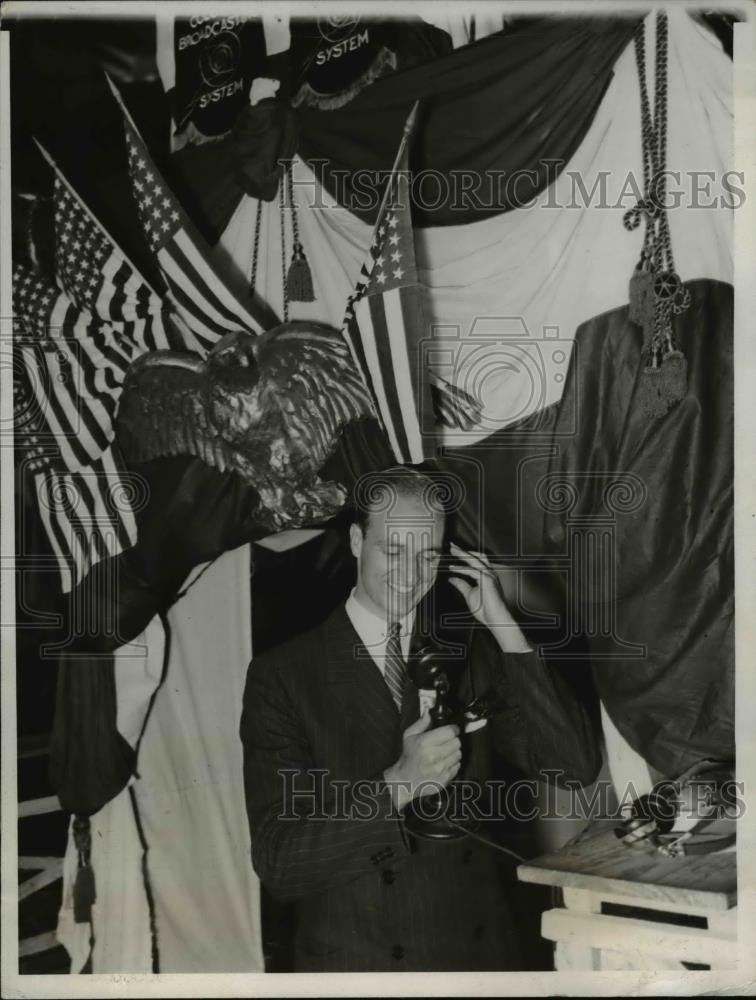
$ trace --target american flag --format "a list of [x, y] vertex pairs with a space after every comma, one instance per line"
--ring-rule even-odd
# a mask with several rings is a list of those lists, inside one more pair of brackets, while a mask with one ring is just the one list
[[34, 482], [39, 512], [59, 567], [63, 593], [70, 592], [99, 561], [118, 555], [137, 543], [137, 527], [135, 517], [135, 498], [139, 504], [147, 497], [141, 477], [124, 471], [117, 448], [112, 444], [98, 459], [74, 473], [65, 472], [52, 466], [34, 476]]
[[344, 322], [344, 332], [371, 391], [376, 408], [397, 461], [401, 463], [419, 463], [435, 453], [436, 439], [430, 387], [423, 356], [423, 341], [430, 331], [424, 308], [424, 290], [418, 281], [409, 197], [407, 140], [413, 124], [414, 111], [408, 120], [397, 160], [388, 183], [389, 187], [377, 220], [369, 255], [362, 268], [355, 291], [350, 298]]
[[237, 331], [260, 333], [263, 328], [262, 316], [252, 315], [253, 303], [248, 310], [210, 263], [208, 246], [163, 180], [155, 166], [133, 122], [114, 88], [114, 93], [123, 113], [131, 178], [142, 226], [168, 287], [170, 299], [183, 324], [206, 353], [224, 334]]
[[146, 351], [171, 346], [163, 322], [161, 301], [52, 163], [55, 173], [56, 279], [16, 264], [13, 274], [14, 342], [14, 410], [16, 442], [36, 489], [40, 513], [59, 564], [64, 592], [70, 591], [98, 561], [118, 553], [136, 542], [133, 495], [138, 488], [122, 467], [113, 440], [113, 424], [125, 373], [132, 360]]

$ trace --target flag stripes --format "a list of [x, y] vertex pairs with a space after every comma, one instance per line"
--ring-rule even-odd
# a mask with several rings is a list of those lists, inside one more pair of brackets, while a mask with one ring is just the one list
[[135, 516], [130, 507], [117, 501], [118, 493], [123, 490], [123, 474], [115, 450], [111, 447], [89, 466], [76, 473], [64, 472], [49, 468], [34, 477], [40, 514], [58, 562], [64, 592], [68, 592], [80, 582], [97, 562], [116, 555], [135, 544], [137, 536]]
[[383, 378], [376, 338], [372, 326], [372, 318], [366, 302], [362, 301], [356, 305], [353, 339], [355, 343], [360, 345], [359, 353], [362, 359], [362, 370], [373, 397], [375, 405], [395, 456], [402, 462], [402, 451], [393, 422], [393, 412], [387, 397], [387, 389]]
[[55, 173], [55, 278], [50, 279], [17, 263], [13, 275], [14, 343], [14, 395], [16, 442], [34, 482], [42, 521], [59, 565], [64, 593], [74, 587], [98, 561], [118, 554], [136, 542], [136, 526], [132, 504], [114, 502], [124, 491], [128, 476], [113, 445], [114, 421], [125, 375], [131, 362], [143, 352], [172, 346], [163, 320], [163, 303], [92, 214], [43, 150]]
[[[41, 404], [42, 414], [50, 435], [59, 444], [65, 466], [72, 469], [97, 459], [111, 441], [118, 394], [127, 368], [136, 352], [130, 355], [117, 345], [111, 330], [71, 303], [62, 291], [55, 300], [49, 314], [49, 324], [26, 324], [21, 338], [17, 337], [17, 345], [31, 385]], [[28, 295], [40, 294], [45, 285], [45, 279], [29, 273]], [[17, 295], [15, 305], [16, 317], [24, 317], [24, 295]], [[16, 279], [23, 269], [18, 265], [16, 271]]]
[[203, 282], [207, 289], [207, 294], [215, 309], [227, 318], [228, 323], [250, 332], [261, 332], [261, 326], [241, 304], [220, 279], [185, 231], [179, 230], [175, 235], [174, 241], [177, 251], [176, 256], [180, 261], [182, 255], [188, 266]]
[[183, 269], [180, 254], [174, 249], [173, 253], [166, 249], [158, 253], [158, 259], [174, 302], [187, 325], [199, 342], [206, 345], [205, 352], [230, 330], [229, 322], [215, 309], [212, 297], [203, 297], [203, 281], [192, 271]]
[[[401, 402], [401, 391], [397, 381], [397, 363], [390, 329], [386, 321], [384, 295], [378, 301], [369, 297], [357, 312], [360, 318], [366, 310], [370, 312], [370, 324], [364, 324], [365, 339], [372, 334], [379, 363], [379, 376], [384, 392], [387, 408], [386, 412], [382, 414], [385, 422], [390, 421], [393, 426], [398, 448], [397, 458], [404, 462], [410, 461], [408, 437], [403, 420], [403, 412]], [[397, 353], [401, 355], [401, 344]]]
[[47, 387], [51, 377], [44, 364], [39, 362], [35, 352], [26, 348], [21, 348], [16, 350], [22, 364], [15, 367], [15, 377], [17, 382], [24, 379], [29, 388], [29, 393], [37, 401], [37, 407], [32, 413], [33, 421], [24, 416], [16, 418], [16, 439], [20, 450], [25, 451], [30, 460], [39, 455], [55, 455], [68, 467], [75, 467], [86, 462], [86, 455], [79, 447], [67, 415], [57, 395]]
[[399, 409], [407, 443], [407, 452], [412, 462], [421, 462], [425, 456], [422, 438], [422, 431], [418, 416], [422, 405], [415, 379], [425, 375], [420, 369], [417, 347], [413, 335], [413, 320], [418, 316], [419, 310], [410, 308], [410, 303], [417, 293], [416, 289], [394, 289], [385, 293], [382, 298], [382, 312], [391, 353]]
[[171, 299], [186, 328], [191, 332], [203, 354], [224, 335], [230, 332], [261, 333], [263, 328], [263, 321], [252, 300], [247, 307], [220, 276], [211, 262], [210, 249], [160, 175], [134, 123], [111, 83], [114, 95], [123, 114], [130, 173], [139, 216], [146, 236], [170, 291]]
[[423, 340], [430, 330], [424, 311], [416, 264], [409, 195], [407, 142], [415, 113], [414, 109], [409, 119], [375, 229], [373, 240], [345, 314], [343, 332], [373, 397], [374, 404], [395, 457], [399, 463], [420, 463], [435, 453], [435, 431], [429, 380], [422, 353]]

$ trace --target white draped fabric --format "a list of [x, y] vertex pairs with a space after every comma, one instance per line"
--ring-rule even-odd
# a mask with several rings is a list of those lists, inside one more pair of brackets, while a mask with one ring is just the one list
[[[250, 569], [248, 545], [223, 555], [202, 574], [191, 574], [196, 581], [168, 613], [170, 643], [165, 678], [158, 690], [141, 745], [137, 778], [132, 785], [148, 850], [147, 859], [161, 972], [263, 971], [258, 882], [251, 865], [249, 833], [244, 800], [241, 751], [238, 730], [241, 699], [251, 652]], [[92, 818], [92, 859], [98, 893], [93, 913], [94, 938], [93, 972], [151, 972], [152, 966], [150, 915], [142, 873], [142, 851], [128, 788]], [[152, 692], [158, 687], [164, 664], [164, 633], [159, 619], [154, 619], [140, 640], [119, 651], [116, 669], [119, 731], [134, 745]], [[76, 869], [75, 851], [70, 840], [64, 866], [64, 891], [57, 935], [72, 956], [72, 971], [80, 971], [89, 953], [89, 926], [73, 923], [72, 887]]]
[[420, 15], [424, 21], [446, 32], [450, 37], [454, 49], [458, 48], [505, 29], [508, 19], [500, 10], [481, 8], [465, 11], [455, 10], [453, 5], [437, 4], [434, 11], [422, 11]]
[[[574, 334], [581, 322], [627, 303], [629, 280], [640, 253], [642, 230], [625, 231], [621, 219], [642, 187], [640, 99], [633, 44], [629, 45], [617, 62], [614, 77], [583, 142], [563, 172], [532, 205], [471, 224], [415, 231], [420, 278], [427, 287], [434, 356], [428, 358], [439, 374], [477, 395], [484, 406], [484, 424], [470, 432], [445, 430], [445, 444], [465, 445], [561, 399]], [[739, 194], [729, 194], [722, 180], [732, 168], [732, 64], [713, 35], [690, 18], [683, 9], [669, 9], [669, 51], [668, 206], [675, 263], [682, 280], [709, 278], [732, 282], [732, 204], [739, 204]], [[340, 327], [346, 305], [371, 239], [371, 228], [332, 200], [303, 161], [295, 160], [294, 173], [300, 232], [313, 275], [317, 302], [293, 304], [290, 317], [316, 319]], [[280, 317], [282, 313], [279, 200], [263, 205], [256, 291]], [[243, 273], [249, 275], [257, 202], [245, 197], [232, 218], [216, 252]], [[646, 27], [650, 88], [653, 102], [654, 22], [649, 16]], [[743, 183], [730, 177], [734, 189]]]

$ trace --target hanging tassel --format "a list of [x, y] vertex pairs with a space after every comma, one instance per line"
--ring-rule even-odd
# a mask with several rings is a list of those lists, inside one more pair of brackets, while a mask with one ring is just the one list
[[291, 302], [313, 302], [315, 298], [311, 271], [303, 247], [299, 242], [294, 242], [292, 260], [289, 267], [286, 279], [286, 297]]
[[641, 101], [641, 126], [644, 196], [622, 219], [627, 231], [636, 230], [645, 216], [646, 228], [641, 258], [630, 280], [628, 318], [645, 330], [642, 354], [647, 361], [636, 385], [636, 403], [647, 418], [661, 418], [687, 395], [687, 361], [675, 343], [671, 315], [683, 313], [689, 306], [691, 298], [675, 269], [668, 218], [664, 206], [667, 139], [667, 79], [668, 25], [666, 12], [655, 14], [656, 33], [654, 109], [652, 116], [646, 81], [645, 31], [643, 22], [639, 23], [635, 37], [635, 51]]
[[687, 394], [688, 385], [687, 378], [687, 362], [685, 356], [679, 350], [673, 350], [663, 358], [660, 374], [661, 384], [659, 388], [660, 397], [667, 405], [667, 411], [673, 406], [684, 399]]
[[657, 418], [666, 415], [667, 409], [662, 403], [661, 396], [659, 390], [660, 368], [647, 367], [642, 374], [638, 384], [636, 402], [643, 416], [649, 419]]
[[75, 923], [90, 923], [92, 919], [92, 907], [96, 900], [96, 894], [94, 873], [91, 864], [91, 836], [90, 821], [88, 816], [75, 816], [73, 823], [74, 844], [78, 857], [78, 867], [73, 889], [73, 896], [74, 918]]
[[658, 354], [652, 353], [639, 381], [637, 393], [637, 402], [645, 416], [652, 418], [664, 417], [673, 406], [684, 399], [687, 393], [687, 362], [681, 351], [672, 350], [660, 359]]
[[95, 882], [94, 875], [91, 865], [87, 864], [78, 868], [73, 889], [74, 922], [78, 924], [92, 922], [92, 907], [96, 900]]
[[301, 242], [299, 238], [298, 211], [294, 195], [293, 177], [292, 166], [288, 164], [286, 170], [285, 182], [287, 187], [288, 201], [291, 213], [291, 218], [293, 245], [292, 259], [285, 280], [285, 303], [292, 302], [300, 302], [309, 303], [315, 300], [314, 288], [311, 271]]
[[637, 266], [630, 280], [629, 287], [629, 304], [628, 317], [630, 321], [640, 326], [645, 326], [653, 322], [655, 303], [653, 288], [653, 276], [650, 271]]

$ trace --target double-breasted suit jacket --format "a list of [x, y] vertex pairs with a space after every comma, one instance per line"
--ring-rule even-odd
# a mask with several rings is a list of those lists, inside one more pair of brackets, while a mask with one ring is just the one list
[[[319, 971], [493, 970], [521, 967], [512, 923], [492, 848], [468, 837], [453, 841], [419, 840], [408, 833], [381, 775], [401, 755], [403, 730], [419, 717], [418, 691], [407, 679], [400, 715], [384, 679], [341, 607], [319, 627], [253, 660], [248, 673], [241, 724], [246, 798], [255, 870], [274, 897], [296, 901], [295, 970]], [[467, 772], [483, 779], [491, 774], [495, 752], [526, 775], [535, 777], [540, 768], [563, 768], [566, 778], [588, 783], [596, 778], [601, 756], [587, 712], [562, 680], [533, 653], [505, 657], [487, 630], [478, 629], [462, 682], [481, 692], [493, 686], [505, 690], [506, 708], [485, 726], [462, 739]]]

